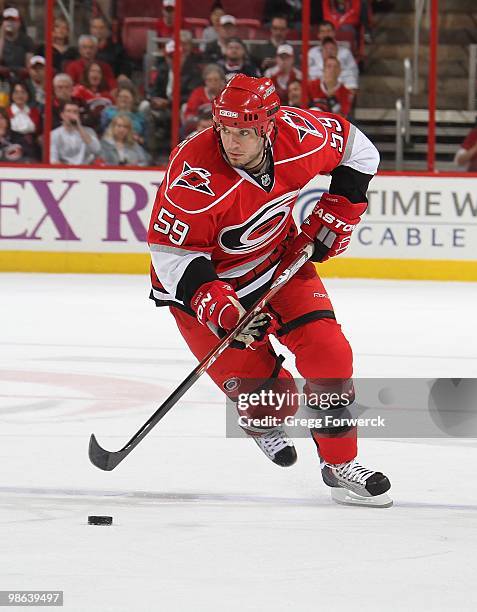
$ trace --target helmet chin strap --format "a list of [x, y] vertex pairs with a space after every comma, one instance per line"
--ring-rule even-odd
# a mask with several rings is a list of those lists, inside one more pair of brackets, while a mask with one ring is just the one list
[[268, 139], [267, 135], [264, 135], [261, 137], [263, 141], [262, 146], [262, 153], [260, 161], [252, 167], [244, 167], [245, 170], [253, 174], [258, 174], [262, 168], [261, 168], [265, 161], [267, 157], [268, 152], [270, 149], [270, 143]]
[[[246, 168], [246, 171], [254, 174], [258, 174], [262, 170], [261, 165], [263, 164], [269, 153], [271, 153], [271, 149], [276, 139], [277, 133], [277, 128], [274, 123], [273, 128], [272, 136], [273, 140], [271, 140], [267, 134], [262, 135], [263, 142], [263, 146], [262, 155], [260, 161], [256, 165], [251, 168]], [[256, 171], [258, 168], [258, 172]]]

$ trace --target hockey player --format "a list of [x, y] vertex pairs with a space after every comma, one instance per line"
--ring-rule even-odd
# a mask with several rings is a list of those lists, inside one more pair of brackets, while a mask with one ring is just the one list
[[[313, 261], [322, 262], [346, 250], [353, 230], [367, 206], [366, 191], [379, 163], [379, 153], [364, 134], [342, 117], [321, 112], [281, 106], [271, 79], [251, 77], [236, 75], [213, 101], [213, 126], [178, 145], [173, 152], [153, 208], [148, 237], [151, 253], [152, 298], [158, 306], [169, 305], [181, 334], [199, 361], [217, 344], [217, 338], [235, 326], [248, 307], [267, 289], [289, 257], [310, 242], [314, 244]], [[353, 400], [352, 351], [335, 318], [331, 302], [313, 264], [308, 261], [272, 299], [265, 314], [259, 315], [207, 371], [213, 380], [231, 399], [256, 391], [256, 379], [266, 380], [264, 387], [276, 394], [297, 390], [292, 377], [274, 351], [267, 335], [272, 332], [296, 357], [296, 367], [305, 380], [306, 397], [329, 397], [330, 391], [345, 399], [333, 407], [338, 415]], [[388, 477], [360, 465], [357, 461], [357, 433], [354, 427], [342, 425], [310, 430], [319, 454], [323, 479], [339, 501], [369, 505], [390, 505]], [[260, 405], [248, 410], [243, 428], [274, 463], [287, 467], [296, 461], [296, 449], [281, 425], [285, 417], [294, 414], [298, 407], [293, 398], [277, 413], [274, 406]], [[331, 186], [298, 231], [291, 215], [300, 190], [317, 174], [331, 175]], [[274, 427], [254, 426], [266, 416], [275, 418]], [[319, 414], [321, 403], [309, 403], [309, 410]]]

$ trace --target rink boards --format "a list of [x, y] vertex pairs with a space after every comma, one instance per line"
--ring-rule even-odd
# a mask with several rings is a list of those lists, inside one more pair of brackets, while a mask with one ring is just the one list
[[[145, 241], [148, 222], [155, 194], [164, 174], [161, 170], [132, 170], [96, 168], [57, 168], [28, 166], [24, 167], [2, 167], [0, 179], [0, 271], [131, 273], [143, 273], [148, 270], [149, 258]], [[369, 206], [363, 221], [355, 232], [351, 246], [346, 254], [319, 266], [321, 276], [348, 277], [454, 280], [477, 280], [477, 202], [476, 177], [459, 174], [438, 176], [383, 174], [373, 178], [368, 194]], [[303, 190], [295, 206], [296, 220], [301, 221], [329, 184], [329, 177], [317, 177]]]

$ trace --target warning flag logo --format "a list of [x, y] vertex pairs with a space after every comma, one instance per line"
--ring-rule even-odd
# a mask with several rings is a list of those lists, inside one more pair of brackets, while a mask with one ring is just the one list
[[175, 187], [182, 187], [203, 193], [212, 196], [216, 194], [209, 188], [211, 173], [202, 168], [194, 168], [184, 161], [182, 173], [171, 183], [171, 189]]

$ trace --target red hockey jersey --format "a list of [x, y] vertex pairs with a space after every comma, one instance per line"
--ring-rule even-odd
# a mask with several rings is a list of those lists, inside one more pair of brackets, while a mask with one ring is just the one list
[[188, 309], [177, 289], [187, 269], [195, 259], [201, 257], [210, 260], [219, 278], [230, 281], [241, 299], [264, 289], [270, 282], [287, 242], [296, 232], [292, 210], [301, 189], [317, 174], [329, 174], [340, 165], [347, 165], [365, 174], [375, 174], [380, 158], [374, 146], [357, 128], [340, 116], [290, 107], [282, 107], [276, 116], [277, 136], [272, 148], [274, 172], [262, 176], [263, 187], [243, 170], [231, 167], [223, 157], [212, 127], [181, 143], [173, 152], [154, 205], [148, 235], [151, 254], [152, 297], [157, 305], [169, 304]]

